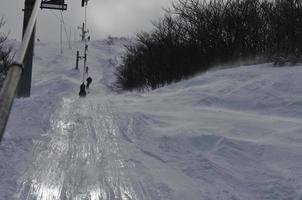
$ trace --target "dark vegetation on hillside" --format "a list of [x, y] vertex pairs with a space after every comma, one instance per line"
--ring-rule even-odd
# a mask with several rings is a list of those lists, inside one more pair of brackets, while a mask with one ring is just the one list
[[259, 63], [262, 62], [269, 62], [281, 57], [295, 59], [301, 56], [302, 48], [302, 0], [209, 0], [205, 1], [199, 0], [179, 0], [170, 10], [166, 10], [166, 15], [161, 21], [155, 24], [154, 30], [150, 33], [142, 33], [137, 35], [137, 40], [134, 45], [128, 46], [124, 58], [123, 63], [118, 69], [117, 73], [118, 79], [117, 84], [120, 88], [128, 90], [139, 89], [137, 90], [154, 89], [187, 78], [197, 73], [205, 71], [216, 64], [225, 63], [238, 60], [247, 60]]
[[[5, 47], [5, 45], [4, 44], [7, 39], [7, 35], [0, 33], [0, 88], [1, 88], [6, 75], [8, 68], [9, 63], [10, 65], [11, 59], [11, 53], [12, 49], [10, 48]], [[5, 22], [3, 18], [0, 18], [0, 31], [1, 29], [5, 23]]]

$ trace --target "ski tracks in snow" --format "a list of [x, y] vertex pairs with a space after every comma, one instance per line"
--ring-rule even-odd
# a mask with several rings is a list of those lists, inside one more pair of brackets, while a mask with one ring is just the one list
[[52, 117], [51, 128], [48, 133], [44, 135], [38, 140], [34, 142], [33, 162], [27, 171], [19, 181], [19, 192], [15, 199], [24, 200], [130, 200], [149, 199], [147, 188], [139, 177], [135, 175], [135, 163], [131, 162], [127, 158], [127, 144], [123, 142], [120, 135], [119, 128], [116, 123], [114, 113], [108, 103], [100, 103], [100, 100], [86, 99], [72, 99], [64, 98], [62, 106]]

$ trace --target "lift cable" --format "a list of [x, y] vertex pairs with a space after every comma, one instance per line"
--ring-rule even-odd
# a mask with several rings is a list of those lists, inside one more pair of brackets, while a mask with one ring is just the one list
[[[64, 16], [62, 12], [61, 12], [59, 17], [55, 12], [51, 10], [51, 13], [61, 22], [59, 23], [63, 23], [64, 30], [66, 37], [68, 41], [71, 41], [71, 37], [69, 36], [68, 35], [67, 30], [67, 26], [69, 27], [73, 27], [67, 23], [66, 22], [64, 18]], [[71, 50], [73, 55], [76, 55], [76, 51], [73, 48], [71, 44], [70, 46], [69, 46]]]
[[63, 24], [64, 29], [66, 37], [69, 42], [69, 46], [74, 56], [75, 54], [76, 56], [76, 53], [73, 49], [70, 43], [71, 39], [68, 35], [66, 25], [63, 14], [62, 13], [61, 11], [60, 15], [61, 13], [61, 20]]

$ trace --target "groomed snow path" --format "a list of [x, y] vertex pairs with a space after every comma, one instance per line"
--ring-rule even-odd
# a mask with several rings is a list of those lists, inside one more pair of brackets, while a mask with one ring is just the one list
[[32, 166], [22, 178], [20, 195], [19, 199], [30, 200], [38, 199], [45, 200], [58, 199], [62, 200], [73, 199], [78, 200], [87, 199], [91, 200], [106, 199], [118, 199], [122, 200], [135, 199], [151, 199], [144, 189], [147, 185], [138, 178], [133, 178], [132, 174], [135, 173], [135, 167], [128, 159], [126, 149], [130, 148], [121, 141], [120, 136], [119, 128], [116, 123], [115, 116], [111, 107], [105, 102], [89, 99], [72, 99], [64, 98], [62, 107], [53, 114], [51, 121], [51, 127], [44, 140], [35, 141], [34, 148], [34, 157]]

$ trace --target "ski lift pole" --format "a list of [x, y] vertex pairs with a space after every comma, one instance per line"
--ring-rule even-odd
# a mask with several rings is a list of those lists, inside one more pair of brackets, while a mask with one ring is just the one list
[[87, 54], [85, 50], [84, 60], [84, 64], [83, 75], [83, 82], [85, 82], [86, 69], [87, 65], [86, 67], [87, 63]]
[[63, 23], [61, 18], [60, 23], [60, 53], [63, 54], [63, 43], [62, 45], [63, 41], [63, 38], [62, 33], [63, 35], [62, 31], [63, 27], [62, 29]]
[[[34, 50], [35, 30], [35, 26], [33, 30], [30, 34], [31, 34], [30, 38], [25, 55], [23, 62], [24, 68], [23, 74], [21, 77], [17, 92], [17, 97], [29, 97], [31, 92], [31, 84], [32, 74], [33, 54]], [[24, 16], [23, 23], [23, 38], [25, 33], [27, 25], [29, 22], [33, 9], [36, 0], [25, 0]]]
[[78, 70], [78, 66], [80, 57], [79, 55], [79, 51], [77, 51], [76, 60], [76, 68], [74, 69]]
[[23, 70], [23, 64], [24, 60], [30, 41], [32, 37], [32, 33], [34, 32], [35, 25], [41, 1], [39, 0], [25, 0], [25, 4], [27, 3], [31, 3], [35, 1], [32, 11], [31, 15], [24, 33], [21, 45], [17, 53], [14, 62], [10, 66], [5, 80], [0, 92], [0, 141], [1, 143], [5, 129], [11, 109], [16, 93], [19, 83]]

